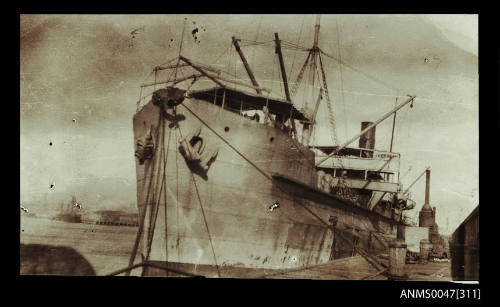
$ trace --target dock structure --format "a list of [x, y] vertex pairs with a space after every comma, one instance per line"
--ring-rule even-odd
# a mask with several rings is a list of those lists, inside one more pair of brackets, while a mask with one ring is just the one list
[[479, 258], [480, 254], [479, 249], [479, 205], [474, 209], [470, 214], [460, 225], [454, 232], [450, 240], [450, 246], [452, 266], [452, 274], [453, 280], [475, 281], [479, 280], [479, 266], [480, 268]]
[[321, 264], [299, 268], [282, 270], [278, 272], [269, 273], [257, 278], [289, 279], [342, 280], [406, 280], [447, 281], [451, 281], [451, 264], [449, 260], [426, 261], [417, 263], [406, 261], [406, 254], [407, 248], [404, 229], [401, 226], [398, 230], [398, 237], [386, 243], [385, 247], [385, 252], [378, 252], [375, 254], [368, 254], [362, 250], [358, 250], [353, 256], [334, 260]]
[[[287, 270], [281, 272], [258, 277], [269, 279], [301, 279], [324, 280], [388, 280], [392, 279], [388, 274], [389, 256], [381, 253], [377, 258], [383, 266], [387, 267], [387, 269], [378, 270], [363, 257], [359, 255], [335, 260], [322, 264], [299, 269]], [[451, 266], [449, 261], [436, 262], [430, 261], [425, 264], [413, 263], [415, 264], [406, 264], [405, 269], [405, 280], [414, 281], [451, 281]]]
[[128, 213], [115, 210], [99, 210], [101, 211], [92, 212], [84, 215], [82, 219], [83, 223], [102, 225], [125, 226], [138, 227], [138, 218], [137, 214], [133, 213]]
[[386, 270], [379, 271], [361, 256], [357, 255], [352, 257], [338, 259], [322, 264], [299, 269], [285, 270], [282, 272], [263, 276], [263, 278], [282, 279], [307, 279], [330, 280], [361, 280], [365, 279], [382, 280], [387, 280], [387, 277], [383, 274]]

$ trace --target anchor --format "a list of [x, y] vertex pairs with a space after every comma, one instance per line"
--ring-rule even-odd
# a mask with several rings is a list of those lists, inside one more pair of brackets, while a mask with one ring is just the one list
[[153, 136], [151, 135], [152, 125], [148, 130], [145, 135], [137, 139], [136, 144], [136, 148], [135, 155], [139, 160], [139, 164], [142, 165], [144, 164], [144, 161], [152, 158], [154, 150]]
[[218, 153], [218, 148], [214, 150], [209, 153], [205, 151], [206, 144], [205, 141], [201, 135], [201, 126], [200, 126], [185, 137], [179, 140], [179, 151], [182, 155], [186, 161], [187, 165], [193, 173], [197, 174], [205, 180], [209, 179], [208, 178], [207, 173], [212, 163], [216, 160]]

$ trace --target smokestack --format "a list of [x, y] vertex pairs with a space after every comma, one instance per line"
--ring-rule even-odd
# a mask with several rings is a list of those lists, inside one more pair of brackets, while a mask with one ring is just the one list
[[[375, 143], [375, 138], [376, 126], [372, 128], [367, 132], [359, 138], [359, 148], [374, 149]], [[362, 122], [361, 125], [361, 132], [369, 126], [373, 124], [372, 122]]]
[[426, 170], [426, 182], [425, 199], [425, 203], [423, 204], [429, 204], [429, 200], [430, 186], [430, 170], [428, 167]]
[[434, 217], [435, 217], [435, 213], [429, 203], [430, 183], [430, 168], [426, 168], [426, 183], [425, 198], [425, 202], [420, 212], [419, 213], [419, 226], [422, 227], [431, 227], [433, 226], [435, 222]]

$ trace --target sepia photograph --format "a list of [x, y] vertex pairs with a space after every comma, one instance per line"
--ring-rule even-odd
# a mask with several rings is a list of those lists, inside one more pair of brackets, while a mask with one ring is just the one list
[[19, 274], [50, 276], [129, 276], [183, 278], [428, 281], [479, 281], [479, 119], [478, 14], [20, 14], [20, 185]]

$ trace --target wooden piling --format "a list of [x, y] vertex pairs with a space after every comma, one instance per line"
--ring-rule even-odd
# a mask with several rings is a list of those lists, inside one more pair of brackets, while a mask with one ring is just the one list
[[406, 261], [406, 256], [407, 246], [405, 242], [401, 240], [396, 240], [389, 243], [389, 275], [391, 279], [405, 279], [406, 277], [405, 265]]
[[425, 239], [422, 239], [420, 242], [420, 248], [419, 263], [424, 264], [428, 262], [429, 254], [432, 247], [432, 246], [429, 240]]

